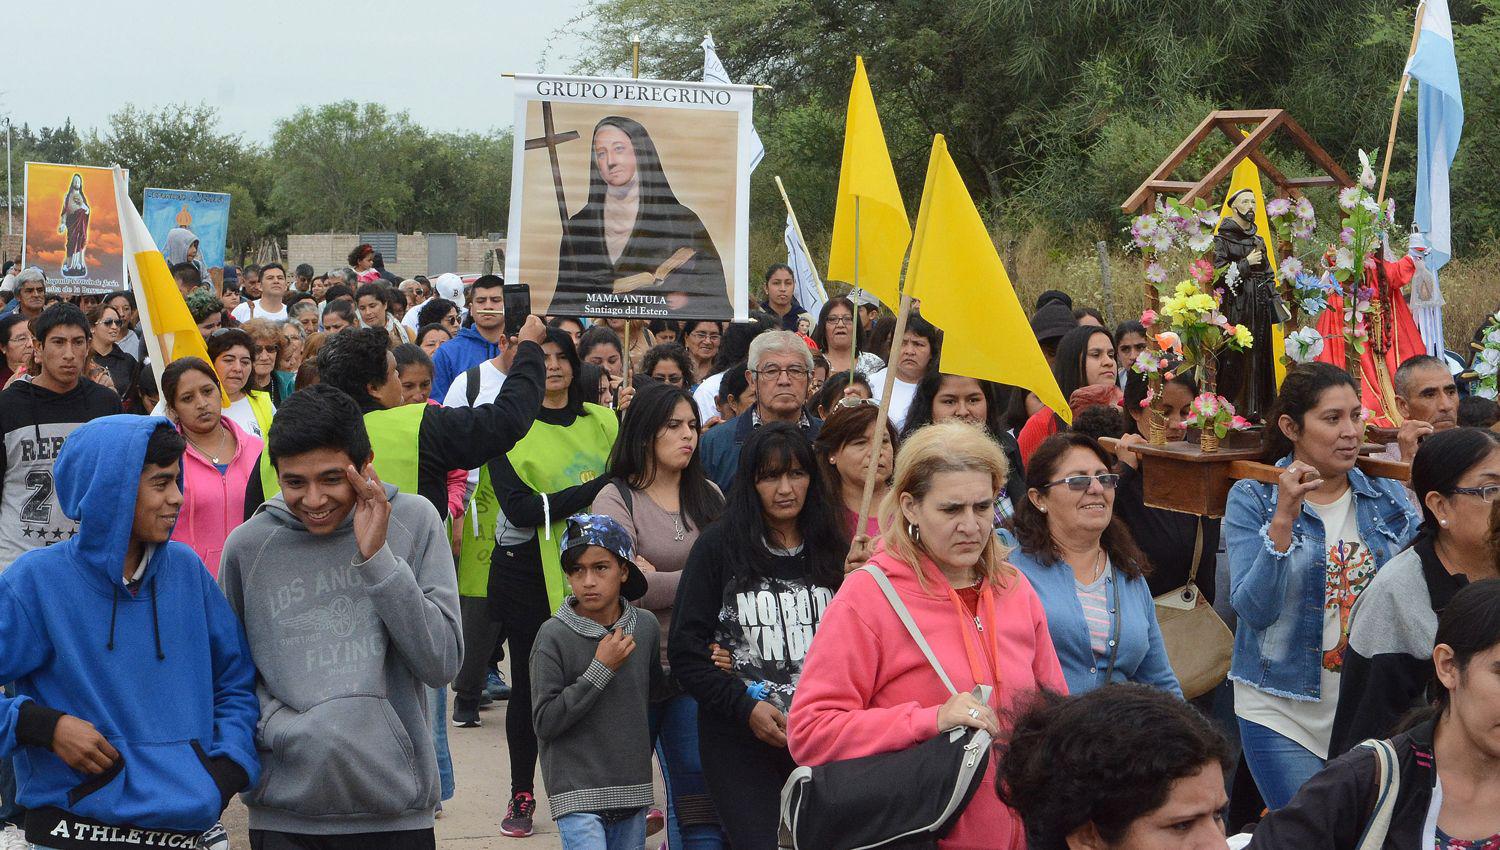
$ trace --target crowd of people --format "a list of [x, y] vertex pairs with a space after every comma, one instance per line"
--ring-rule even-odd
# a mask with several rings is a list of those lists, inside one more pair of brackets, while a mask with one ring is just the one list
[[[1071, 425], [1026, 390], [941, 372], [942, 331], [914, 314], [897, 340], [894, 319], [866, 298], [833, 297], [813, 314], [796, 303], [790, 269], [770, 268], [749, 322], [600, 320], [531, 316], [508, 336], [499, 276], [398, 279], [365, 244], [329, 274], [272, 263], [212, 282], [188, 247], [172, 270], [209, 354], [150, 368], [132, 294], [54, 297], [37, 270], [7, 269], [0, 323], [0, 684], [0, 848], [228, 847], [221, 813], [241, 794], [254, 850], [435, 847], [434, 819], [457, 793], [451, 755], [503, 700], [508, 763], [491, 771], [510, 790], [495, 831], [521, 839], [537, 830], [539, 790], [569, 850], [785, 847], [783, 789], [798, 770], [908, 750], [958, 730], [981, 730], [997, 742], [963, 808], [916, 847], [1153, 850], [1241, 847], [1500, 849], [1500, 433], [1444, 361], [1419, 355], [1393, 376], [1403, 426], [1381, 453], [1410, 464], [1409, 481], [1371, 477], [1357, 465], [1367, 435], [1357, 384], [1327, 363], [1291, 367], [1263, 424], [1263, 460], [1282, 469], [1277, 482], [1238, 481], [1221, 521], [1148, 506], [1135, 444], [1146, 438], [1146, 380], [1130, 368], [1147, 344], [1138, 322], [1107, 329], [1097, 313], [1052, 290], [1037, 301], [1031, 326], [1074, 413]], [[1235, 631], [1228, 682], [1194, 693], [1178, 680], [1158, 618], [1159, 597], [1193, 584]], [[1181, 438], [1197, 385], [1184, 373], [1161, 389], [1170, 433]]]

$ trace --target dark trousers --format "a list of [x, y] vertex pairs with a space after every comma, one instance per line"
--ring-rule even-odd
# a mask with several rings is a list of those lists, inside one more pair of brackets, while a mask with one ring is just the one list
[[534, 792], [538, 745], [532, 717], [532, 698], [529, 659], [538, 628], [550, 617], [547, 593], [537, 543], [534, 539], [514, 547], [496, 545], [492, 554], [489, 587], [491, 612], [502, 622], [511, 660], [512, 692], [506, 711], [506, 731], [510, 762], [512, 795], [521, 792]]
[[786, 749], [773, 747], [755, 738], [748, 730], [700, 710], [698, 743], [704, 778], [724, 829], [734, 850], [777, 850], [780, 820], [780, 792], [796, 765]]
[[427, 829], [376, 833], [364, 833], [329, 835], [308, 835], [253, 829], [249, 832], [251, 850], [436, 850], [434, 829]]
[[459, 672], [452, 685], [455, 695], [455, 705], [460, 707], [477, 708], [486, 683], [486, 679], [496, 647], [501, 638], [502, 624], [492, 617], [488, 598], [460, 596], [460, 609], [464, 647], [464, 654]]

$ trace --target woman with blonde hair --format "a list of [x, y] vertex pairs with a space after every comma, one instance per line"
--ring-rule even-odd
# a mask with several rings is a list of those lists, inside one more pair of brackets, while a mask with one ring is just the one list
[[[1011, 710], [1037, 689], [1066, 693], [1066, 684], [1049, 634], [1044, 609], [1025, 577], [1006, 562], [1007, 551], [994, 532], [994, 502], [1009, 474], [1001, 448], [978, 427], [956, 419], [922, 429], [901, 445], [890, 490], [880, 506], [883, 536], [869, 564], [887, 577], [959, 693], [949, 694], [872, 577], [862, 569], [849, 574], [826, 611], [807, 658], [788, 723], [790, 752], [800, 765], [812, 765], [908, 749], [955, 727], [975, 727], [1000, 736]], [[982, 784], [949, 834], [937, 842], [942, 850], [1026, 847], [1022, 824], [995, 794], [993, 761]]]

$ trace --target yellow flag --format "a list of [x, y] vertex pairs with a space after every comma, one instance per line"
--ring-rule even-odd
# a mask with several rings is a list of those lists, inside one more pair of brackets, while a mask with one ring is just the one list
[[1026, 388], [1069, 423], [1073, 416], [1033, 333], [989, 233], [948, 151], [943, 135], [935, 136], [920, 206], [906, 281], [906, 294], [921, 301], [921, 315], [944, 331], [941, 359], [941, 371]]
[[899, 299], [899, 283], [902, 263], [912, 233], [861, 56], [856, 58], [856, 68], [848, 102], [844, 143], [830, 255], [828, 278], [845, 281], [867, 291], [887, 305], [894, 306]]
[[116, 202], [119, 213], [124, 258], [140, 317], [142, 334], [159, 388], [165, 366], [180, 358], [194, 356], [210, 363], [206, 345], [164, 258], [155, 245], [143, 220], [128, 196], [123, 169], [116, 167], [114, 174]]
[[[1254, 194], [1256, 207], [1254, 223], [1258, 234], [1265, 240], [1267, 247], [1267, 258], [1275, 281], [1278, 264], [1274, 244], [1275, 238], [1266, 213], [1266, 202], [1263, 192], [1261, 175], [1258, 168], [1248, 156], [1236, 166], [1232, 174], [1231, 182], [1220, 210], [1220, 222], [1231, 214], [1229, 200], [1241, 190], [1250, 189]], [[1279, 389], [1287, 368], [1281, 361], [1280, 354], [1285, 347], [1283, 329], [1274, 323], [1271, 327], [1271, 339], [1265, 342], [1271, 345], [1275, 385]], [[1257, 338], [1252, 345], [1258, 350], [1263, 342]]]

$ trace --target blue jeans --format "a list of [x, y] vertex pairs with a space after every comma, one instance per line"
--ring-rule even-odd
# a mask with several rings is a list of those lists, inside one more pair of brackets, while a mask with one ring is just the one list
[[1303, 784], [1324, 768], [1326, 762], [1301, 745], [1266, 727], [1243, 718], [1237, 718], [1243, 751], [1252, 775], [1266, 805], [1271, 811], [1286, 806]]
[[646, 808], [640, 808], [625, 816], [618, 816], [614, 813], [574, 812], [555, 820], [564, 850], [644, 850], [646, 825]]
[[446, 708], [447, 698], [447, 688], [428, 688], [428, 691], [434, 746], [440, 781], [440, 801], [450, 800], [455, 794], [455, 784], [453, 766], [448, 740]]
[[691, 695], [681, 694], [652, 707], [651, 716], [658, 762], [661, 767], [666, 791], [668, 843], [673, 850], [728, 850], [728, 840], [717, 821], [703, 776], [698, 745], [697, 703]]

